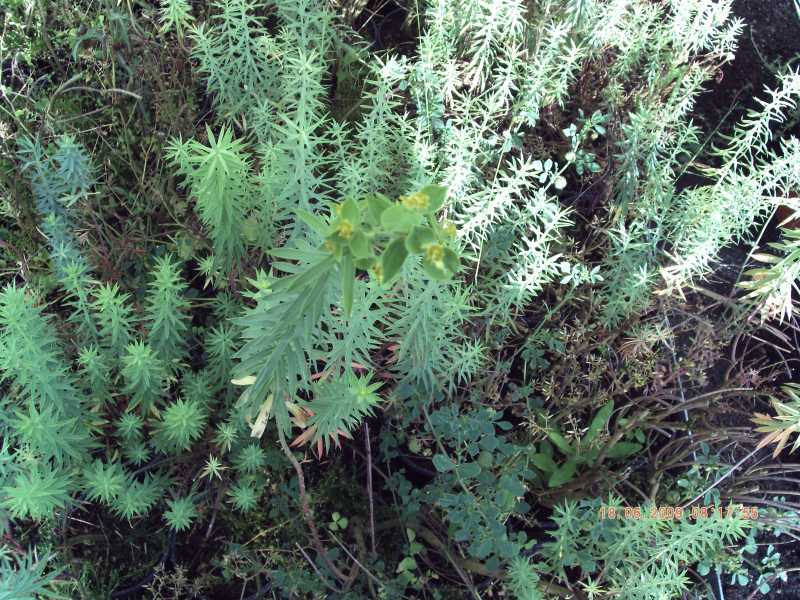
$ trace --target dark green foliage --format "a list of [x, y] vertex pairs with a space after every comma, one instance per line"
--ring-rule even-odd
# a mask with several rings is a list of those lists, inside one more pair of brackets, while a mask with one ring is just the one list
[[145, 311], [146, 319], [149, 323], [148, 343], [162, 361], [170, 367], [184, 355], [186, 343], [188, 301], [184, 297], [187, 286], [180, 274], [180, 266], [170, 255], [157, 259], [152, 270], [153, 281], [149, 285]]
[[133, 342], [127, 346], [126, 352], [122, 358], [122, 365], [121, 373], [125, 383], [124, 392], [130, 396], [129, 410], [139, 407], [140, 411], [146, 415], [155, 407], [157, 400], [161, 398], [165, 390], [166, 371], [163, 363], [149, 344], [142, 342]]
[[95, 298], [93, 305], [98, 324], [100, 338], [104, 348], [108, 350], [110, 355], [120, 360], [131, 340], [134, 321], [132, 314], [130, 294], [122, 293], [117, 285], [107, 283], [98, 287], [95, 292]]
[[55, 411], [60, 416], [74, 416], [80, 414], [80, 397], [75, 387], [71, 374], [60, 353], [60, 346], [54, 335], [54, 329], [40, 310], [26, 294], [26, 290], [12, 284], [5, 287], [0, 294], [0, 364], [4, 379], [10, 379], [20, 390], [19, 397], [40, 407]]
[[47, 564], [52, 557], [37, 556], [30, 551], [21, 556], [12, 557], [5, 554], [0, 555], [0, 598], [11, 600], [35, 600], [39, 598], [56, 597], [49, 585], [58, 575], [57, 571], [48, 572]]

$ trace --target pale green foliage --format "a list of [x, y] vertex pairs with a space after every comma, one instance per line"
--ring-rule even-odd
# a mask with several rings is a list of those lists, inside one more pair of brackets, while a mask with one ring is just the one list
[[127, 441], [123, 449], [126, 459], [136, 466], [140, 466], [147, 462], [150, 459], [151, 453], [150, 449], [144, 441], [138, 439], [133, 441]]
[[212, 7], [218, 12], [211, 25], [205, 23], [191, 29], [190, 34], [194, 44], [191, 56], [199, 61], [200, 71], [205, 77], [208, 91], [216, 97], [217, 104], [223, 114], [230, 115], [238, 113], [267, 94], [276, 89], [276, 79], [270, 64], [275, 54], [261, 19], [254, 14], [259, 3], [249, 0], [222, 0], [213, 3]]
[[245, 474], [254, 474], [263, 469], [266, 462], [266, 456], [263, 449], [256, 443], [252, 443], [244, 446], [238, 451], [233, 459], [234, 466], [240, 471]]
[[211, 384], [211, 379], [208, 370], [203, 370], [195, 372], [186, 370], [182, 373], [181, 384], [181, 388], [182, 396], [189, 401], [197, 404], [207, 409], [212, 405], [214, 398], [214, 390]]
[[84, 459], [91, 443], [89, 432], [85, 423], [74, 417], [67, 418], [61, 417], [55, 408], [47, 406], [40, 409], [34, 405], [30, 405], [27, 411], [17, 410], [14, 417], [8, 420], [19, 442], [29, 445], [30, 449], [38, 453], [42, 459], [47, 460], [51, 459], [59, 466], [66, 466], [73, 460], [80, 461]]
[[167, 500], [168, 509], [164, 512], [164, 518], [172, 529], [179, 532], [188, 529], [193, 521], [197, 518], [198, 514], [195, 503], [191, 497], [184, 497], [175, 499]]
[[98, 332], [89, 297], [93, 284], [89, 276], [89, 268], [81, 258], [64, 258], [60, 281], [69, 295], [68, 305], [73, 309], [68, 321], [76, 324], [79, 336], [94, 340]]
[[402, 377], [403, 382], [419, 386], [428, 392], [450, 386], [454, 383], [461, 365], [454, 363], [463, 336], [463, 326], [471, 311], [468, 292], [455, 286], [446, 286], [434, 281], [424, 281], [417, 275], [411, 277], [403, 290], [400, 301], [391, 306], [396, 312], [389, 329], [390, 337], [400, 340], [397, 356], [396, 368]]
[[187, 449], [201, 436], [207, 417], [207, 412], [202, 402], [197, 399], [185, 400], [180, 398], [163, 409], [160, 422], [156, 425], [155, 442], [159, 448], [169, 452], [179, 452]]
[[244, 153], [242, 140], [233, 140], [233, 131], [229, 128], [223, 127], [217, 136], [207, 127], [208, 146], [192, 139], [186, 142], [174, 141], [168, 149], [168, 156], [179, 168], [179, 173], [184, 176], [192, 196], [196, 199], [199, 216], [207, 228], [212, 239], [214, 256], [224, 268], [229, 269], [238, 261], [243, 251], [242, 233], [249, 192], [249, 161]]
[[[735, 509], [730, 515], [722, 516], [717, 512], [707, 518], [690, 519], [686, 516], [678, 520], [660, 518], [651, 514], [652, 504], [641, 506], [641, 518], [601, 519], [599, 515], [600, 502], [583, 501], [579, 503], [567, 501], [555, 509], [553, 519], [558, 528], [551, 534], [553, 539], [545, 544], [541, 554], [547, 570], [566, 579], [566, 569], [578, 565], [588, 575], [599, 571], [604, 580], [599, 582], [609, 592], [624, 600], [656, 600], [667, 597], [677, 597], [688, 589], [689, 579], [686, 573], [687, 567], [723, 550], [725, 546], [743, 538], [750, 525]], [[607, 504], [622, 510], [620, 499], [611, 498]]]
[[286, 431], [290, 430], [289, 415], [284, 398], [293, 398], [301, 385], [311, 380], [307, 354], [314, 346], [311, 325], [319, 322], [323, 309], [327, 308], [328, 283], [334, 259], [330, 254], [308, 249], [298, 257], [305, 259], [306, 272], [301, 272], [304, 277], [290, 276], [270, 281], [271, 291], [259, 295], [258, 303], [235, 322], [241, 329], [245, 343], [237, 355], [240, 361], [236, 372], [242, 377], [255, 375], [257, 381], [248, 388], [243, 399], [256, 409], [271, 395], [273, 399], [272, 409], [279, 425]]
[[538, 588], [540, 577], [532, 567], [528, 559], [517, 557], [511, 563], [507, 571], [508, 582], [507, 586], [517, 600], [543, 600], [544, 597]]
[[121, 292], [117, 284], [106, 283], [96, 289], [93, 305], [98, 324], [100, 338], [104, 348], [108, 349], [112, 356], [121, 356], [130, 342], [133, 325], [133, 318], [129, 294]]
[[177, 33], [178, 37], [182, 40], [184, 30], [195, 20], [191, 14], [191, 8], [187, 0], [161, 0], [161, 4], [159, 12], [159, 21], [161, 25], [161, 31], [166, 32], [174, 29]]
[[86, 493], [86, 497], [91, 500], [98, 499], [109, 505], [113, 503], [126, 486], [126, 476], [120, 464], [116, 462], [106, 463], [100, 460], [95, 460], [93, 464], [85, 469], [83, 474], [85, 482]]
[[[29, 288], [8, 285], [0, 294], [0, 363], [4, 397], [0, 419], [0, 518], [47, 520], [80, 501], [102, 503], [120, 518], [146, 517], [163, 507], [163, 490], [173, 488], [162, 515], [173, 534], [189, 530], [202, 512], [202, 499], [217, 497], [217, 508], [249, 513], [259, 507], [274, 441], [254, 442], [274, 417], [279, 432], [324, 453], [349, 436], [388, 399], [380, 442], [388, 465], [404, 448], [435, 443], [437, 478], [423, 493], [393, 471], [386, 488], [408, 500], [398, 512], [434, 509], [453, 527], [447, 544], [505, 572], [505, 595], [538, 600], [549, 581], [571, 582], [580, 569], [585, 593], [640, 600], [679, 596], [688, 590], [690, 566], [744, 537], [742, 520], [599, 520], [592, 501], [557, 505], [554, 532], [534, 560], [518, 552], [535, 546], [532, 540], [510, 541], [507, 519], [524, 524], [524, 500], [539, 475], [525, 472], [526, 448], [516, 447], [499, 423], [476, 417], [452, 436], [481, 431], [458, 465], [447, 456], [466, 452], [436, 434], [470, 402], [500, 402], [514, 414], [540, 399], [506, 391], [517, 357], [503, 350], [530, 326], [531, 313], [580, 320], [586, 308], [607, 330], [647, 310], [660, 286], [676, 292], [707, 271], [725, 244], [742, 240], [800, 185], [800, 146], [796, 139], [772, 141], [772, 132], [797, 105], [800, 75], [786, 71], [759, 110], [751, 111], [727, 137], [709, 140], [691, 119], [695, 99], [733, 53], [743, 24], [732, 17], [732, 0], [422, 0], [412, 3], [404, 31], [418, 33], [414, 52], [380, 54], [348, 46], [354, 38], [323, 0], [218, 0], [192, 16], [189, 0], [160, 0], [161, 33], [174, 32], [203, 77], [216, 121], [195, 139], [174, 141], [166, 148], [211, 243], [180, 233], [180, 262], [171, 243], [145, 276], [138, 264], [118, 283], [98, 282], [80, 248], [104, 228], [78, 228], [79, 209], [96, 214], [96, 167], [75, 137], [57, 136], [51, 151], [42, 141], [19, 138], [19, 159], [30, 181], [46, 249], [21, 272]], [[406, 195], [429, 186], [441, 190], [442, 204], [425, 216], [427, 225], [394, 230], [394, 270], [384, 281], [372, 255], [355, 267], [354, 232], [364, 235], [359, 199]], [[752, 293], [767, 303], [766, 313], [789, 316], [800, 263], [795, 235], [788, 231], [773, 255], [755, 254], [770, 267], [750, 273]], [[16, 568], [0, 557], [0, 597], [8, 580], [19, 597], [39, 595], [44, 571], [34, 561]], [[436, 280], [418, 230], [453, 232], [448, 251], [464, 261]], [[423, 546], [409, 533], [409, 553], [392, 584], [430, 580], [414, 558]], [[779, 440], [798, 411], [788, 404], [761, 424]], [[35, 297], [56, 298], [61, 321], [46, 317]], [[204, 467], [170, 481], [188, 460], [208, 455]], [[420, 424], [432, 429], [412, 440], [391, 431]], [[563, 321], [541, 332], [567, 338], [571, 325]], [[291, 489], [293, 483], [276, 470], [274, 490]], [[684, 184], [686, 173], [702, 175], [702, 184]], [[506, 549], [494, 556], [491, 540], [501, 540]], [[52, 274], [41, 278], [40, 265], [49, 259]], [[526, 381], [520, 389], [536, 389], [542, 381]], [[255, 272], [249, 292], [241, 283]]]
[[51, 517], [55, 509], [65, 508], [70, 501], [71, 483], [69, 476], [45, 466], [32, 466], [24, 473], [16, 473], [12, 484], [6, 486], [2, 489], [3, 493], [2, 505], [14, 518], [30, 518], [36, 520], [41, 520]]
[[746, 297], [755, 298], [760, 304], [763, 317], [777, 317], [781, 320], [790, 319], [793, 313], [793, 295], [798, 289], [798, 280], [800, 280], [800, 234], [797, 229], [783, 228], [781, 241], [770, 244], [774, 252], [756, 254], [753, 258], [767, 265], [763, 267], [747, 271], [748, 280], [739, 284], [749, 291]]
[[339, 313], [331, 313], [323, 315], [323, 320], [320, 326], [320, 339], [326, 349], [327, 363], [332, 366], [337, 365], [347, 368], [354, 364], [369, 365], [374, 350], [386, 339], [382, 327], [388, 320], [390, 314], [391, 298], [386, 295], [382, 286], [373, 280], [367, 282], [357, 279], [354, 286], [354, 298], [353, 307], [349, 318]]
[[125, 412], [119, 419], [117, 422], [116, 429], [117, 434], [124, 440], [134, 440], [140, 437], [143, 424], [143, 420], [138, 414], [131, 412]]
[[[324, 171], [330, 162], [325, 150], [333, 142], [327, 128], [326, 105], [329, 93], [322, 82], [327, 73], [333, 38], [332, 17], [319, 0], [286, 0], [276, 4], [277, 19], [280, 24], [275, 38], [268, 37], [266, 42], [280, 55], [276, 104], [277, 111], [273, 111], [269, 96], [261, 95], [251, 115], [255, 132], [260, 142], [263, 167], [259, 177], [262, 216], [265, 223], [279, 222], [294, 216], [292, 212], [298, 207], [310, 209], [312, 199], [316, 198], [319, 205], [329, 199], [328, 189], [330, 185]], [[291, 231], [296, 234], [300, 228], [295, 222]]]
[[716, 183], [712, 185], [687, 189], [677, 199], [671, 234], [673, 262], [664, 272], [670, 286], [679, 286], [694, 276], [701, 275], [722, 247], [745, 236], [754, 223], [769, 214], [774, 205], [772, 198], [785, 197], [798, 182], [797, 160], [800, 156], [797, 152], [797, 144], [784, 145], [785, 156], [775, 155], [768, 147], [772, 134], [771, 126], [784, 120], [787, 111], [794, 108], [800, 95], [800, 73], [790, 72], [781, 78], [781, 88], [769, 91], [769, 99], [761, 102], [763, 108], [748, 113], [737, 126], [727, 143], [713, 153], [721, 162], [720, 167], [707, 167], [702, 171]]
[[80, 399], [68, 367], [59, 353], [60, 346], [54, 335], [54, 330], [39, 308], [34, 305], [24, 289], [11, 284], [5, 287], [0, 294], [0, 368], [5, 379], [11, 379], [18, 388], [20, 397], [39, 406], [56, 410], [61, 415], [70, 416], [79, 414]]
[[238, 428], [234, 423], [224, 422], [219, 424], [214, 437], [214, 442], [220, 449], [223, 454], [229, 452], [233, 444], [238, 439]]
[[112, 507], [113, 511], [123, 518], [129, 519], [146, 514], [153, 506], [162, 493], [163, 484], [155, 478], [148, 476], [142, 481], [130, 481], [127, 487], [119, 495], [117, 500]]
[[217, 326], [208, 329], [205, 338], [205, 347], [208, 353], [208, 361], [211, 374], [211, 379], [215, 387], [228, 387], [234, 364], [234, 357], [237, 347], [237, 329], [229, 323], [222, 323]]
[[81, 368], [80, 373], [80, 381], [83, 383], [85, 391], [95, 400], [101, 403], [107, 401], [109, 398], [108, 384], [111, 378], [111, 369], [109, 356], [95, 345], [90, 345], [80, 349], [77, 359], [77, 361]]
[[257, 506], [259, 495], [252, 483], [247, 480], [240, 480], [227, 491], [230, 497], [230, 501], [236, 510], [245, 513], [252, 511]]
[[374, 409], [382, 400], [376, 392], [383, 384], [371, 382], [368, 376], [360, 377], [348, 369], [340, 376], [333, 376], [312, 385], [313, 401], [301, 404], [311, 412], [305, 423], [308, 428], [300, 438], [318, 447], [322, 446], [327, 452], [333, 444], [339, 445], [339, 436], [351, 437], [350, 432], [367, 416], [374, 414]]

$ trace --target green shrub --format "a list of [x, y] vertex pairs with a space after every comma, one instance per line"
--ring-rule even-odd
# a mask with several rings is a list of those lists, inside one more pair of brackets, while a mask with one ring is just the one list
[[[796, 208], [800, 145], [794, 136], [800, 75], [785, 65], [753, 103], [734, 105], [735, 119], [703, 123], [696, 103], [735, 55], [745, 24], [732, 15], [733, 0], [423, 0], [368, 7], [364, 2], [220, 0], [207, 4], [165, 0], [154, 6], [95, 3], [79, 16], [70, 6], [9, 5], [0, 40], [8, 55], [0, 86], [0, 239], [0, 533], [0, 597], [105, 597], [147, 590], [156, 597], [272, 596], [374, 598], [676, 598], [699, 593], [710, 571], [766, 593], [788, 573], [775, 550], [779, 536], [798, 527], [778, 463], [750, 462], [765, 445], [788, 446], [797, 419], [789, 356], [797, 342], [767, 319], [791, 320], [798, 273], [797, 233], [787, 226], [769, 251], [757, 251], [777, 204]], [[712, 505], [730, 510], [727, 517], [661, 518], [651, 507]], [[706, 283], [730, 247], [741, 250], [732, 281]], [[770, 399], [777, 416], [754, 413], [761, 440], [729, 415], [750, 413]], [[610, 508], [636, 518], [606, 518]], [[788, 401], [774, 399], [777, 382]]]

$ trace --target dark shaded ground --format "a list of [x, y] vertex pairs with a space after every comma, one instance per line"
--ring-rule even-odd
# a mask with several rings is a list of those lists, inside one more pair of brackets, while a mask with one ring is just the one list
[[[698, 117], [705, 121], [707, 132], [722, 119], [735, 103], [740, 105], [729, 114], [720, 131], [728, 131], [747, 109], [758, 107], [756, 99], [765, 97], [764, 87], [776, 87], [778, 69], [788, 65], [796, 70], [800, 65], [800, 18], [794, 0], [736, 0], [733, 7], [737, 15], [747, 23], [734, 61], [721, 74], [721, 79], [710, 92], [702, 96], [697, 107]], [[781, 585], [773, 584], [769, 594], [763, 595], [756, 591], [753, 582], [743, 587], [731, 585], [729, 576], [722, 580], [722, 593], [718, 590], [716, 577], [710, 577], [709, 582], [718, 598], [728, 600], [749, 600], [753, 598], [765, 598], [800, 599], [800, 582], [795, 574], [790, 574], [788, 583]], [[780, 547], [783, 565], [795, 565], [800, 563], [800, 544], [785, 544]], [[779, 135], [791, 135], [800, 136], [800, 110], [792, 115]], [[729, 260], [736, 261], [736, 257], [728, 256]]]
[[[741, 107], [731, 112], [723, 127], [723, 131], [733, 125], [747, 108], [757, 108], [755, 99], [764, 97], [765, 86], [773, 87], [777, 85], [777, 70], [788, 65], [797, 70], [800, 66], [800, 16], [793, 0], [735, 0], [734, 5], [735, 14], [746, 24], [734, 62], [725, 68], [718, 83], [710, 86], [710, 91], [701, 97], [697, 106], [697, 112], [706, 123], [709, 132], [736, 103], [741, 103]], [[788, 121], [785, 133], [800, 135], [800, 113], [796, 112], [793, 120]]]

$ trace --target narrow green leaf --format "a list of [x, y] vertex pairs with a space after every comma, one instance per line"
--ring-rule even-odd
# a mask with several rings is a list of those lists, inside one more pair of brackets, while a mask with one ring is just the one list
[[327, 236], [330, 231], [330, 227], [318, 216], [302, 208], [296, 208], [295, 211], [297, 218], [310, 227], [314, 231], [323, 236]]
[[541, 453], [537, 453], [531, 457], [531, 461], [537, 468], [546, 473], [551, 473], [557, 470], [558, 467], [551, 457]]
[[626, 458], [639, 452], [642, 448], [641, 444], [630, 442], [619, 442], [610, 448], [606, 455], [607, 458], [615, 459]]
[[555, 431], [550, 431], [548, 434], [549, 439], [567, 456], [571, 456], [574, 454], [574, 450], [566, 439], [559, 433]]
[[349, 253], [345, 253], [342, 258], [341, 264], [343, 303], [344, 313], [346, 318], [350, 317], [352, 309], [355, 275], [355, 267], [352, 258]]
[[552, 474], [548, 482], [548, 486], [552, 488], [561, 486], [573, 479], [578, 464], [572, 460], [568, 460]]
[[584, 442], [592, 442], [597, 436], [606, 426], [613, 412], [614, 407], [614, 403], [613, 399], [607, 402], [596, 414], [591, 423], [586, 434], [583, 439]]

